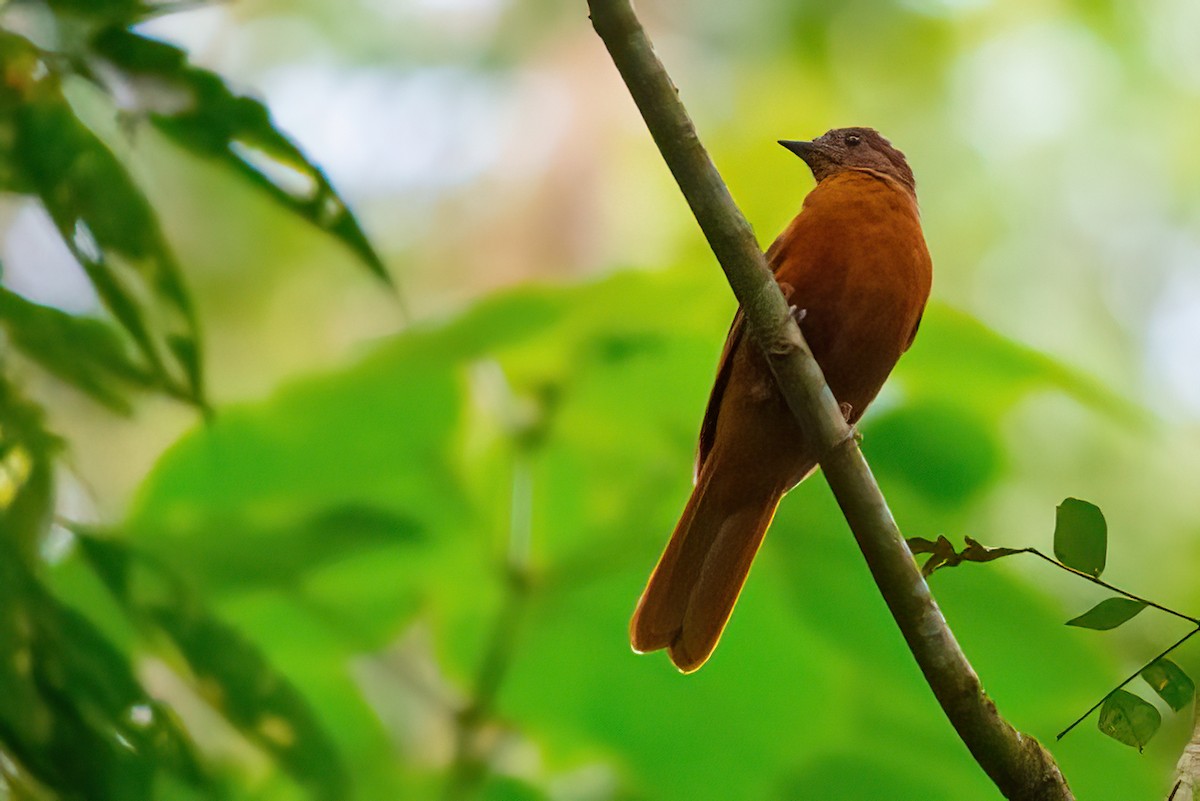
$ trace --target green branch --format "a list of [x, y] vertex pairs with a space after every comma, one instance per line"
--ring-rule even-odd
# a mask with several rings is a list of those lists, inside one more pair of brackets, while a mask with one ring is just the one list
[[1007, 798], [1027, 801], [1074, 799], [1053, 757], [1033, 738], [1018, 732], [1002, 718], [986, 694], [933, 599], [842, 414], [794, 320], [752, 232], [704, 148], [670, 78], [656, 55], [628, 0], [588, 0], [593, 26], [603, 41], [736, 295], [755, 340], [762, 348], [790, 409], [823, 455], [819, 462], [894, 619], [944, 712], [978, 763]]

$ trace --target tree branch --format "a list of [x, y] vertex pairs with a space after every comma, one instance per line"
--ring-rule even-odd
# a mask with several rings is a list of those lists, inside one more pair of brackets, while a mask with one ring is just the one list
[[656, 55], [628, 0], [588, 0], [593, 26], [608, 50], [739, 301], [754, 339], [763, 348], [787, 403], [821, 453], [820, 465], [890, 610], [944, 712], [978, 763], [1007, 798], [1022, 801], [1064, 801], [1074, 798], [1053, 758], [1036, 740], [1015, 730], [997, 712], [935, 603], [840, 410], [794, 320], [752, 232], [704, 148], [670, 78]]

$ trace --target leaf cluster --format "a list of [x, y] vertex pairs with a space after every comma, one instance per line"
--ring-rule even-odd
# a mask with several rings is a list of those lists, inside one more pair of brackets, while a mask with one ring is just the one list
[[[50, 0], [0, 5], [0, 192], [42, 209], [90, 282], [103, 308], [98, 314], [74, 314], [32, 300], [0, 282], [0, 698], [0, 795], [17, 799], [227, 798], [236, 771], [195, 746], [193, 727], [151, 692], [137, 653], [152, 650], [227, 726], [311, 797], [336, 801], [348, 793], [348, 770], [310, 705], [261, 650], [215, 614], [179, 574], [107, 533], [55, 525], [57, 475], [64, 446], [20, 384], [30, 368], [43, 370], [117, 413], [130, 413], [136, 393], [159, 393], [208, 412], [200, 326], [181, 267], [163, 233], [162, 221], [123, 161], [76, 107], [74, 88], [86, 85], [127, 123], [125, 131], [145, 122], [219, 169], [231, 170], [296, 215], [345, 243], [372, 273], [387, 281], [382, 262], [325, 175], [276, 126], [260, 101], [234, 93], [220, 76], [191, 64], [182, 50], [132, 30], [134, 23], [184, 4], [119, 0]], [[53, 569], [65, 546], [78, 555], [71, 561], [95, 590], [85, 604], [64, 594]]]
[[1103, 513], [1096, 505], [1074, 498], [1066, 498], [1057, 508], [1053, 543], [1054, 559], [1033, 548], [1020, 549], [987, 547], [965, 536], [966, 547], [960, 551], [943, 535], [935, 541], [917, 537], [907, 540], [913, 555], [929, 554], [921, 570], [927, 577], [938, 569], [957, 566], [965, 562], [984, 562], [1021, 553], [1029, 553], [1101, 586], [1119, 592], [1121, 596], [1104, 599], [1085, 612], [1067, 621], [1068, 626], [1103, 631], [1115, 629], [1130, 621], [1150, 606], [1191, 623], [1194, 628], [1138, 671], [1134, 673], [1058, 735], [1059, 740], [1099, 707], [1098, 728], [1107, 735], [1140, 751], [1159, 729], [1162, 719], [1158, 710], [1150, 703], [1123, 688], [1140, 676], [1176, 713], [1190, 705], [1195, 695], [1195, 684], [1185, 671], [1166, 657], [1200, 630], [1200, 621], [1112, 586], [1099, 578], [1106, 567], [1108, 531]]
[[[232, 91], [220, 76], [191, 64], [183, 50], [131, 30], [130, 25], [150, 14], [169, 10], [173, 4], [122, 2], [58, 2], [13, 4], [0, 19], [0, 191], [30, 199], [44, 208], [65, 244], [85, 272], [107, 313], [105, 317], [72, 315], [31, 301], [0, 285], [0, 326], [12, 347], [32, 361], [114, 410], [128, 412], [130, 390], [157, 391], [201, 408], [207, 407], [202, 360], [202, 337], [190, 293], [154, 208], [113, 149], [89, 127], [72, 102], [69, 90], [74, 84], [91, 84], [125, 122], [126, 131], [145, 121], [183, 148], [237, 174], [295, 214], [345, 243], [374, 275], [387, 282], [384, 266], [346, 205], [323, 174], [274, 123], [262, 102]], [[39, 42], [7, 25], [19, 10], [41, 14], [54, 33]]]

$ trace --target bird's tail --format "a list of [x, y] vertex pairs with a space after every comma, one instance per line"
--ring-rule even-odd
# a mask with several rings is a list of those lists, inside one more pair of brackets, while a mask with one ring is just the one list
[[763, 486], [761, 478], [750, 471], [719, 470], [719, 458], [708, 459], [671, 538], [640, 599], [630, 624], [631, 646], [641, 653], [667, 648], [672, 662], [685, 674], [700, 668], [715, 649], [743, 586], [752, 563], [783, 494], [782, 488]]

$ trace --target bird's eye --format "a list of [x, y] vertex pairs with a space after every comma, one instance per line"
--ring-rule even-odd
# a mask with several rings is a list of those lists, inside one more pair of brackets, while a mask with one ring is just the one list
[[845, 137], [845, 144], [851, 147], [858, 146], [861, 142], [861, 137], [856, 134], [852, 134]]

